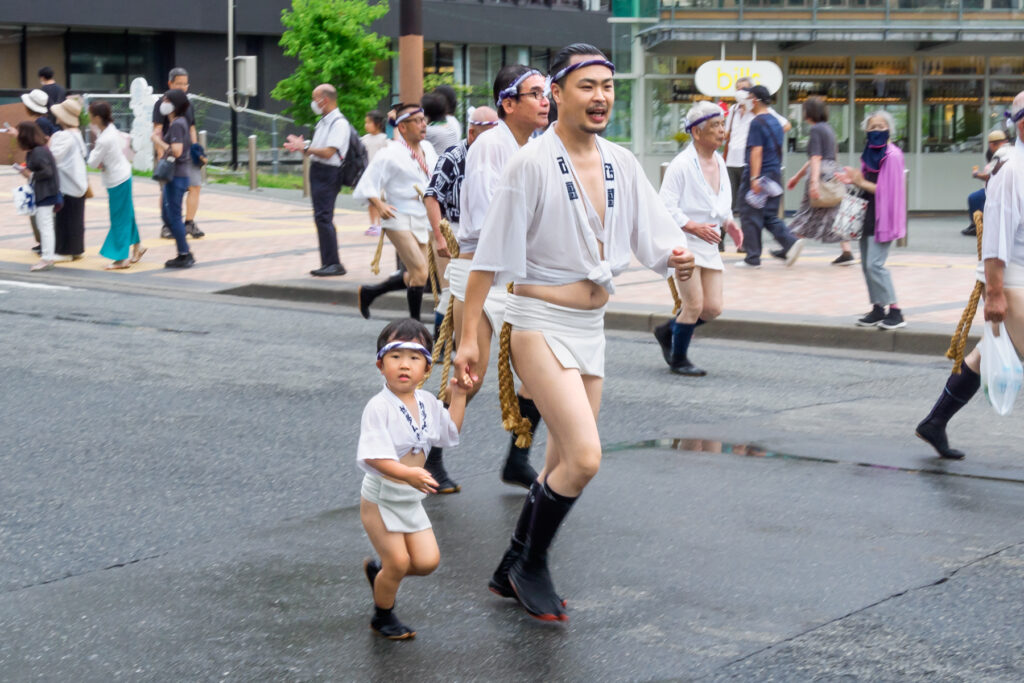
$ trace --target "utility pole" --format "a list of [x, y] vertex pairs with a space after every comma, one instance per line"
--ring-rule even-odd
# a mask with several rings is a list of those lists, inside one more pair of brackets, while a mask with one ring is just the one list
[[399, 92], [401, 101], [407, 103], [419, 103], [423, 94], [423, 43], [422, 20], [422, 0], [400, 0], [399, 71]]
[[236, 171], [238, 167], [238, 133], [235, 84], [235, 8], [236, 4], [235, 0], [228, 0], [228, 53], [227, 57], [228, 81], [227, 99], [230, 111], [231, 169]]

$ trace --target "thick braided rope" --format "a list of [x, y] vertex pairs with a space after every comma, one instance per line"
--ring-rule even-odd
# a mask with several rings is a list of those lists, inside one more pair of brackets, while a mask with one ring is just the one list
[[[450, 296], [446, 312], [438, 333], [433, 352], [433, 357], [437, 359], [442, 357], [441, 353], [447, 350], [443, 355], [443, 372], [438, 397], [442, 401], [448, 401], [448, 382], [455, 353], [454, 316], [455, 296]], [[439, 228], [447, 244], [451, 258], [455, 259], [459, 257], [459, 250], [457, 241], [451, 229], [449, 221], [444, 218], [440, 221]]]
[[[953, 360], [953, 374], [960, 374], [966, 346], [971, 328], [984, 287], [982, 282], [976, 281], [968, 303], [962, 315], [951, 341], [950, 346], [946, 353], [946, 357]], [[977, 250], [979, 261], [981, 257], [983, 226], [983, 215], [982, 211], [976, 211], [973, 216], [977, 234]]]
[[433, 243], [433, 236], [428, 244], [428, 279], [431, 287], [435, 308], [439, 300], [440, 295], [439, 288], [439, 275], [438, 275]]
[[670, 277], [667, 281], [673, 300], [673, 315], [678, 315], [680, 310], [681, 310], [682, 304], [675, 280], [675, 277]]
[[[504, 323], [501, 330], [498, 362], [499, 384], [499, 395], [502, 414], [502, 427], [516, 436], [516, 446], [527, 449], [532, 443], [531, 425], [529, 419], [522, 416], [516, 394], [511, 364], [510, 342], [512, 329], [510, 323]], [[513, 292], [511, 282], [508, 286], [509, 293]]]
[[374, 257], [371, 262], [371, 270], [374, 275], [378, 275], [380, 272], [380, 267], [385, 237], [385, 231], [382, 227], [379, 237]]

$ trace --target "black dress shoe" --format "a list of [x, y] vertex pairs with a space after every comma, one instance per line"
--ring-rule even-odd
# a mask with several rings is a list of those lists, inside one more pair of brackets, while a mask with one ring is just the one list
[[167, 268], [180, 268], [182, 269], [191, 267], [195, 264], [195, 260], [191, 252], [184, 254], [180, 254], [176, 257], [165, 262], [164, 267]]
[[706, 375], [706, 371], [694, 365], [685, 357], [680, 360], [674, 360], [670, 366], [670, 371], [679, 375], [695, 377], [702, 377]]
[[343, 265], [339, 263], [340, 264], [333, 264], [321, 267], [321, 268], [310, 271], [311, 275], [320, 277], [333, 276], [344, 276], [347, 272]]
[[961, 231], [961, 234], [967, 236], [977, 236], [977, 232], [976, 227], [974, 224], [969, 225]]

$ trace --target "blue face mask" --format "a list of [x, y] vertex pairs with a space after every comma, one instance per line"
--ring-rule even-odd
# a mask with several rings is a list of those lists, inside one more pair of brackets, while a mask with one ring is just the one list
[[867, 144], [871, 147], [881, 147], [886, 145], [889, 139], [889, 130], [884, 130], [882, 131], [873, 131], [867, 132]]

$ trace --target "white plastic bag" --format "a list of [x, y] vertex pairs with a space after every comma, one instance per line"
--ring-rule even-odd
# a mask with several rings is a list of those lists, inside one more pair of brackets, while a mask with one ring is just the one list
[[1024, 370], [1003, 323], [999, 324], [999, 334], [995, 337], [992, 324], [986, 322], [980, 349], [981, 353], [981, 377], [983, 390], [999, 416], [1007, 416], [1012, 410], [1015, 400], [1024, 380]]
[[13, 192], [13, 197], [16, 213], [19, 215], [33, 215], [36, 213], [35, 198], [35, 194], [31, 185], [25, 184], [15, 188]]

